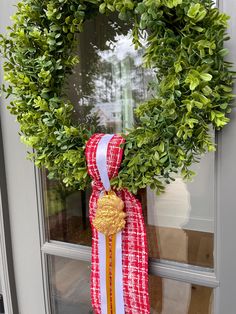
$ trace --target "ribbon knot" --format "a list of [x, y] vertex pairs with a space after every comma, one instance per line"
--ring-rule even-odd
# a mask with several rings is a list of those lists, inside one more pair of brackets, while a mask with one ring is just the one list
[[[102, 191], [110, 189], [110, 185], [109, 180], [117, 176], [122, 159], [123, 153], [123, 149], [120, 145], [124, 143], [124, 139], [118, 135], [114, 135], [94, 134], [87, 143], [85, 152], [86, 156], [88, 171], [93, 180], [92, 186], [93, 190], [90, 200], [90, 210], [89, 215], [92, 228], [92, 255], [91, 278], [91, 296], [93, 309], [95, 314], [150, 314], [150, 309], [148, 291], [148, 255], [146, 233], [142, 211], [141, 204], [130, 192], [125, 189], [115, 191], [117, 195], [122, 199], [125, 205], [126, 219], [126, 224], [125, 229], [117, 234], [115, 238], [108, 239], [94, 228], [93, 223], [96, 213], [98, 200]], [[111, 272], [110, 262], [107, 255], [108, 249], [103, 250], [109, 246], [109, 241], [111, 245], [109, 251], [113, 252], [113, 256], [115, 263], [114, 271]], [[111, 295], [107, 292], [111, 290]]]
[[92, 183], [92, 188], [95, 192], [95, 190], [100, 193], [103, 191], [104, 191], [104, 187], [102, 183], [102, 182], [97, 181], [93, 180]]
[[100, 176], [99, 167], [99, 160], [97, 160], [97, 157], [102, 157], [97, 155], [97, 150], [99, 142], [103, 140], [107, 136], [110, 140], [107, 149], [102, 153], [106, 154], [106, 158], [107, 164], [104, 166], [107, 168], [102, 171], [107, 173], [109, 181], [110, 180], [118, 175], [119, 170], [123, 155], [123, 149], [119, 146], [125, 142], [124, 138], [118, 135], [98, 134], [94, 134], [87, 143], [86, 148], [86, 155], [88, 171], [89, 174], [92, 178], [94, 187], [100, 189], [105, 189], [104, 184]]

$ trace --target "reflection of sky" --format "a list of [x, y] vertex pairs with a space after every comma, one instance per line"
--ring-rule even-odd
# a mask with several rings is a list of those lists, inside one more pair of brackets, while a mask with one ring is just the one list
[[134, 62], [135, 66], [141, 66], [142, 62], [142, 58], [139, 52], [135, 49], [133, 44], [132, 41], [132, 34], [130, 30], [127, 35], [118, 35], [118, 34], [114, 37], [114, 41], [112, 40], [107, 41], [106, 44], [108, 50], [97, 50], [97, 52], [101, 59], [101, 61], [111, 62], [115, 55], [117, 61], [122, 61], [128, 56], [134, 59]]

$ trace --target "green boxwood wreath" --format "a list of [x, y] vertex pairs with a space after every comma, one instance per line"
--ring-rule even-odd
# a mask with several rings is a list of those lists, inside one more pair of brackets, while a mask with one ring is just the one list
[[223, 60], [228, 51], [224, 47], [224, 41], [228, 39], [226, 32], [228, 16], [218, 11], [210, 0], [53, 0], [23, 0], [17, 6], [17, 11], [13, 18], [13, 25], [6, 36], [1, 36], [1, 51], [6, 60], [4, 64], [5, 80], [10, 84], [4, 87], [6, 94], [15, 96], [10, 105], [10, 112], [16, 116], [20, 126], [21, 138], [24, 143], [34, 148], [34, 152], [29, 155], [39, 167], [44, 166], [48, 169], [50, 178], [60, 178], [68, 186], [78, 189], [85, 189], [90, 181], [87, 171], [84, 150], [86, 142], [95, 130], [74, 122], [71, 117], [73, 106], [69, 101], [65, 101], [62, 90], [66, 79], [78, 61], [73, 52], [76, 41], [76, 34], [82, 32], [84, 21], [92, 18], [99, 13], [108, 15], [113, 12], [117, 12], [120, 19], [133, 21], [133, 43], [137, 49], [140, 45], [140, 37], [144, 29], [148, 34], [142, 65], [155, 70], [158, 81], [155, 88], [156, 94], [154, 98], [139, 106], [136, 110], [138, 125], [125, 136], [126, 140], [124, 157], [119, 175], [111, 184], [127, 188], [134, 193], [139, 189], [148, 186], [161, 192], [166, 184], [174, 180], [173, 175], [180, 170], [184, 178], [190, 178], [193, 174], [189, 167], [208, 151], [214, 151], [216, 147], [208, 131], [212, 128], [219, 130], [229, 122], [227, 115], [230, 111], [230, 103], [233, 97], [232, 92], [233, 81], [232, 77], [231, 64]]

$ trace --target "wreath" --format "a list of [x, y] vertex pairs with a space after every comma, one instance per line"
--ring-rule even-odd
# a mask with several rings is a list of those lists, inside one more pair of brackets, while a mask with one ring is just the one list
[[230, 63], [223, 60], [228, 51], [224, 47], [224, 41], [230, 39], [226, 33], [228, 16], [218, 11], [211, 0], [24, 0], [17, 4], [17, 11], [13, 18], [13, 26], [9, 27], [9, 34], [0, 38], [1, 52], [5, 59], [3, 66], [5, 71], [5, 80], [9, 84], [2, 87], [6, 93], [15, 96], [9, 105], [10, 112], [16, 116], [20, 126], [21, 141], [34, 149], [29, 155], [38, 167], [47, 167], [50, 178], [60, 178], [68, 186], [78, 189], [85, 189], [90, 181], [87, 171], [84, 149], [86, 143], [95, 130], [72, 120], [73, 104], [63, 96], [63, 86], [67, 77], [71, 74], [78, 59], [74, 53], [77, 34], [82, 32], [84, 22], [99, 14], [109, 15], [114, 12], [118, 13], [119, 19], [132, 21], [133, 44], [138, 48], [143, 45], [141, 39], [144, 30], [147, 34], [142, 65], [153, 70], [157, 78], [154, 97], [142, 104], [135, 110], [138, 125], [125, 134], [124, 157], [118, 177], [112, 180], [112, 184], [119, 188], [123, 187], [135, 193], [141, 188], [148, 186], [161, 192], [166, 184], [174, 180], [174, 173], [180, 172], [186, 180], [194, 174], [189, 168], [193, 162], [199, 161], [200, 156], [206, 152], [215, 150], [215, 145], [210, 133], [211, 128], [219, 130], [229, 122], [227, 115], [230, 111], [230, 104], [232, 100], [233, 74]]

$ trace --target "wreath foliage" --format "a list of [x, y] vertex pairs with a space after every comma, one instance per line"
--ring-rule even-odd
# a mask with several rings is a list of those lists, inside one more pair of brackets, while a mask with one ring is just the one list
[[15, 96], [9, 107], [12, 114], [16, 115], [20, 126], [21, 138], [24, 143], [34, 148], [34, 153], [29, 155], [38, 167], [44, 166], [49, 170], [51, 178], [62, 178], [64, 183], [77, 189], [84, 189], [90, 181], [87, 171], [84, 150], [86, 142], [93, 133], [93, 129], [87, 129], [85, 125], [78, 125], [71, 118], [73, 105], [63, 97], [63, 87], [66, 77], [71, 74], [74, 66], [79, 61], [73, 52], [77, 33], [83, 32], [83, 23], [100, 13], [108, 15], [112, 12], [118, 12], [120, 19], [133, 21], [133, 43], [137, 49], [140, 45], [140, 36], [144, 30], [148, 33], [142, 65], [155, 70], [158, 81], [155, 87], [155, 97], [141, 105], [136, 110], [138, 125], [125, 136], [126, 140], [124, 158], [119, 175], [112, 183], [119, 187], [125, 187], [134, 193], [148, 185], [162, 192], [165, 184], [170, 182], [174, 173], [180, 170], [184, 178], [190, 178], [193, 173], [189, 168], [193, 162], [198, 161], [200, 156], [208, 151], [214, 151], [216, 147], [208, 131], [212, 128], [219, 130], [230, 121], [226, 115], [230, 112], [230, 103], [233, 97], [232, 92], [233, 81], [232, 77], [231, 64], [223, 60], [228, 51], [224, 47], [224, 41], [228, 39], [226, 32], [228, 16], [218, 11], [210, 0], [23, 0], [17, 6], [17, 11], [13, 18], [13, 25], [6, 36], [1, 36], [0, 44], [2, 53], [6, 60], [4, 64], [5, 80], [10, 84], [4, 87], [6, 94]]

